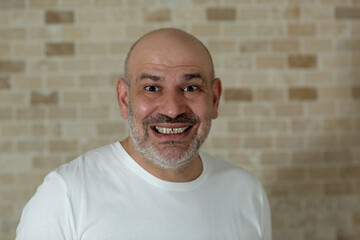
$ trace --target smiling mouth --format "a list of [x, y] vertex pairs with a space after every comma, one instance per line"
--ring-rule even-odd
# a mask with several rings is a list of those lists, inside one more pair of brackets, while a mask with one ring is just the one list
[[167, 128], [155, 126], [152, 128], [156, 131], [155, 132], [162, 134], [180, 134], [185, 132], [189, 130], [192, 126], [189, 126], [177, 128]]

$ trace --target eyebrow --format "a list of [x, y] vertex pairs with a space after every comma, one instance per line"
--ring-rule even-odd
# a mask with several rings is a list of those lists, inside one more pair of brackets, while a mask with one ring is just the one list
[[195, 78], [200, 79], [203, 81], [204, 81], [204, 79], [200, 73], [193, 73], [191, 74], [185, 74], [184, 77], [185, 80], [188, 81]]
[[[157, 82], [165, 79], [164, 78], [164, 77], [159, 76], [146, 73], [142, 73], [136, 80], [136, 82], [139, 82], [145, 79], [149, 79]], [[189, 81], [193, 79], [201, 79], [199, 80], [204, 81], [204, 79], [200, 73], [187, 73], [189, 74], [184, 74], [183, 78], [185, 81]]]

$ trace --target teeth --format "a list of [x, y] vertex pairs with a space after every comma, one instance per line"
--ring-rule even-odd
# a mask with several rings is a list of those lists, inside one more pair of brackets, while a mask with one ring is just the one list
[[157, 131], [163, 134], [178, 134], [183, 133], [187, 128], [188, 130], [188, 127], [178, 128], [169, 128], [155, 127]]

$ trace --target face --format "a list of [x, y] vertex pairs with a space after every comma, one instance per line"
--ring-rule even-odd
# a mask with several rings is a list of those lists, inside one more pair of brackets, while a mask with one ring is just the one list
[[212, 72], [208, 57], [205, 53], [200, 54], [190, 49], [179, 49], [179, 51], [172, 51], [160, 48], [155, 51], [149, 51], [146, 47], [139, 58], [134, 57], [132, 64], [129, 68], [130, 82], [130, 88], [126, 88], [127, 93], [120, 102], [124, 103], [122, 109], [122, 116], [128, 119], [131, 139], [137, 151], [144, 157], [156, 165], [163, 168], [174, 169], [180, 168], [192, 161], [197, 154], [200, 147], [209, 133], [212, 119], [217, 117], [217, 108], [221, 92], [221, 84], [218, 78], [212, 84], [211, 79]]

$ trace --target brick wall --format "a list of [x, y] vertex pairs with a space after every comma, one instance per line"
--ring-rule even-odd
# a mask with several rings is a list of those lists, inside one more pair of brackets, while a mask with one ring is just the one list
[[187, 0], [177, 1], [155, 0], [0, 0], [0, 239], [13, 239], [22, 209], [44, 177], [49, 171], [90, 149], [127, 137], [126, 124], [120, 117], [115, 94], [115, 82], [122, 73], [122, 66], [126, 52], [133, 41], [145, 32], [160, 27], [177, 27], [195, 34], [208, 46], [213, 55], [217, 76], [222, 77], [224, 89], [219, 119], [214, 122], [212, 132], [203, 148], [256, 174], [262, 180], [270, 199], [273, 217], [273, 234], [275, 240], [318, 240], [360, 240], [360, 0]]

